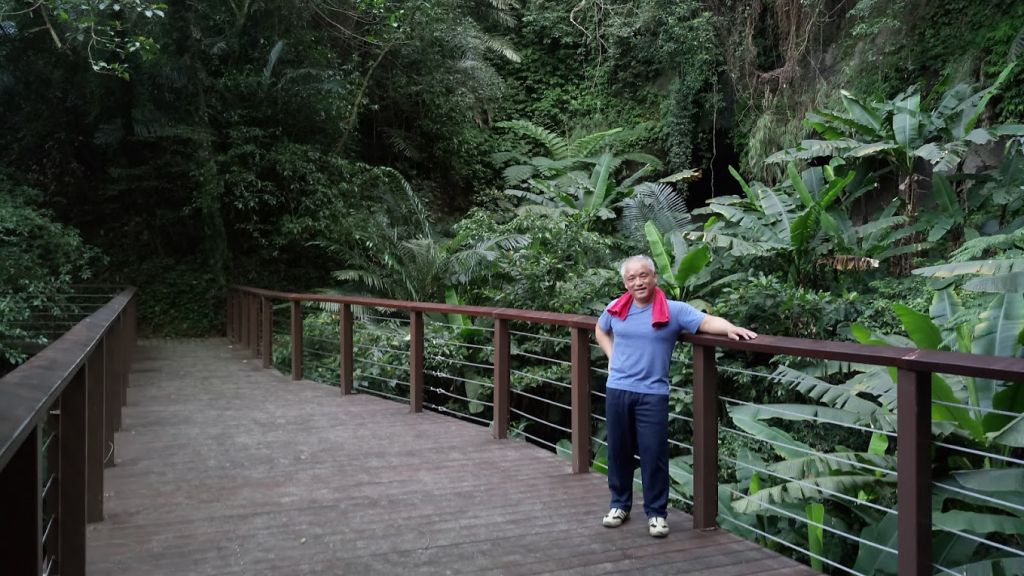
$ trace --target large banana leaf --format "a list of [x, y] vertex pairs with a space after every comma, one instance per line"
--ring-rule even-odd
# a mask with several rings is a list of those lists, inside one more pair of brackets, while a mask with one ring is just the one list
[[895, 112], [892, 123], [894, 138], [899, 145], [905, 148], [913, 147], [920, 140], [921, 132], [920, 95], [916, 93], [896, 103], [894, 107]]
[[[980, 323], [975, 326], [972, 352], [976, 354], [1013, 357], [1020, 348], [1018, 339], [1024, 328], [1024, 293], [996, 295], [987, 310], [982, 313]], [[979, 407], [987, 409], [992, 407], [993, 397], [1000, 386], [1000, 382], [978, 377], [975, 381]]]
[[948, 512], [934, 512], [933, 517], [933, 522], [936, 529], [952, 530], [970, 532], [977, 534], [999, 533], [1013, 535], [1024, 535], [1024, 519], [1008, 515], [965, 511], [961, 510], [953, 510]]
[[1024, 447], [1024, 415], [1019, 416], [1004, 428], [993, 436], [992, 442], [1002, 445], [1015, 447], [1019, 448]]
[[767, 218], [777, 241], [785, 245], [791, 245], [790, 232], [794, 216], [791, 212], [793, 207], [791, 201], [786, 197], [777, 193], [767, 186], [761, 185], [755, 189], [759, 206]]
[[935, 350], [941, 346], [943, 340], [939, 328], [928, 315], [914, 310], [900, 303], [895, 303], [892, 308], [900, 319], [907, 333], [918, 348]]
[[864, 543], [860, 544], [853, 570], [861, 574], [876, 576], [887, 575], [895, 575], [897, 571], [897, 555], [881, 549], [878, 546], [894, 550], [898, 548], [897, 518], [896, 514], [887, 514], [878, 522], [870, 524], [861, 531], [860, 539], [879, 545], [875, 546]]
[[835, 140], [803, 140], [798, 147], [784, 150], [774, 153], [765, 159], [765, 163], [772, 163], [787, 162], [795, 160], [808, 160], [816, 158], [842, 156], [845, 151], [861, 146], [861, 142], [851, 139], [843, 138]]
[[787, 166], [787, 173], [793, 186], [804, 205], [809, 208], [815, 205], [815, 199], [811, 195], [809, 189], [804, 181], [802, 176], [797, 170], [794, 164], [791, 161]]
[[658, 275], [670, 282], [673, 278], [671, 264], [671, 260], [662, 240], [662, 234], [653, 221], [647, 221], [644, 226], [644, 230], [651, 252], [652, 260], [654, 260]]
[[772, 513], [767, 505], [789, 503], [803, 503], [807, 501], [829, 498], [829, 492], [854, 495], [860, 490], [873, 485], [895, 481], [868, 475], [840, 475], [809, 478], [784, 483], [764, 489], [733, 502], [732, 507], [736, 512], [748, 514], [757, 514]]
[[817, 234], [820, 227], [820, 219], [821, 211], [817, 204], [806, 210], [792, 221], [789, 231], [790, 244], [797, 253], [801, 253], [812, 241]]
[[783, 460], [779, 462], [765, 465], [765, 469], [780, 476], [797, 479], [820, 476], [825, 476], [837, 472], [850, 472], [873, 476], [875, 472], [859, 464], [867, 464], [875, 468], [896, 471], [896, 458], [892, 456], [855, 452], [836, 452], [825, 455], [810, 455], [799, 458]]
[[572, 142], [568, 147], [566, 154], [572, 158], [576, 158], [588, 156], [594, 149], [606, 143], [615, 135], [623, 131], [622, 127], [586, 135]]
[[964, 284], [964, 288], [968, 290], [979, 292], [1012, 293], [1019, 293], [1024, 292], [1024, 270], [1013, 272], [991, 276], [974, 278]]
[[[985, 441], [985, 432], [979, 418], [975, 419], [970, 411], [962, 405], [963, 401], [957, 397], [948, 383], [938, 374], [932, 373], [931, 378], [932, 400], [942, 402], [932, 402], [931, 410], [933, 422], [955, 422], [958, 426], [958, 431], [980, 442]], [[987, 400], [988, 404], [984, 405], [985, 400], [981, 399], [979, 390], [978, 404], [984, 407], [991, 407], [991, 395]]]
[[[948, 288], [934, 293], [929, 312], [932, 320], [935, 324], [941, 327], [945, 327], [950, 325], [953, 318], [962, 312], [963, 308], [960, 300], [952, 289]], [[956, 331], [951, 329], [945, 329], [943, 333], [942, 347], [954, 350], [958, 348], [958, 339]]]
[[[993, 396], [993, 407], [1000, 412], [1009, 412], [1019, 414], [1024, 413], [1024, 382], [1006, 383], [1004, 388]], [[983, 426], [987, 432], [1001, 431], [1011, 424], [1014, 418], [1006, 414], [994, 413], [988, 413], [983, 416]]]
[[797, 440], [787, 433], [783, 431], [750, 418], [733, 416], [733, 421], [736, 425], [750, 434], [770, 444], [773, 450], [785, 458], [799, 458], [815, 451], [807, 445]]
[[824, 505], [820, 503], [808, 503], [805, 508], [806, 516], [808, 521], [807, 528], [808, 545], [811, 555], [811, 565], [814, 570], [823, 571], [823, 563], [821, 559], [824, 551], [823, 540]]
[[675, 283], [681, 290], [689, 280], [699, 274], [711, 260], [712, 256], [710, 248], [706, 245], [702, 245], [688, 252], [682, 259], [677, 267], [674, 277]]
[[947, 177], [941, 174], [933, 174], [932, 178], [933, 188], [933, 196], [941, 209], [948, 214], [961, 217], [962, 219], [963, 212], [960, 206], [954, 191], [952, 185]]
[[729, 411], [734, 418], [738, 417], [756, 420], [769, 420], [777, 418], [784, 420], [815, 422], [819, 420], [828, 420], [844, 424], [856, 424], [861, 421], [861, 417], [855, 413], [840, 409], [825, 406], [802, 404], [774, 404], [744, 405], [732, 406]]
[[1024, 328], [1024, 294], [1018, 293], [999, 294], [994, 298], [989, 307], [981, 316], [981, 322], [975, 328], [975, 332], [972, 352], [976, 354], [982, 354], [1013, 357], [1019, 349], [1018, 337]]
[[980, 260], [952, 263], [915, 269], [913, 274], [926, 277], [943, 278], [967, 274], [985, 274], [989, 275], [1004, 274], [1019, 271], [1024, 271], [1024, 259], [1008, 259], [1004, 260]]
[[812, 399], [849, 412], [855, 413], [864, 421], [881, 408], [876, 404], [859, 397], [854, 389], [841, 385], [834, 385], [789, 367], [780, 365], [770, 377], [771, 382], [783, 382], [787, 385], [796, 389], [802, 394]]
[[1024, 506], [1024, 493], [1019, 489], [1024, 483], [1024, 468], [1003, 468], [1001, 469], [987, 469], [969, 470], [953, 472], [952, 476], [938, 479], [933, 488], [933, 507], [942, 510], [947, 499], [952, 499], [967, 503], [978, 508], [997, 509], [1020, 517]]
[[840, 93], [844, 106], [847, 110], [854, 121], [861, 125], [870, 128], [867, 130], [861, 130], [862, 134], [869, 137], [878, 137], [881, 133], [883, 121], [882, 116], [868, 104], [862, 102], [857, 97], [842, 89]]
[[596, 211], [597, 209], [605, 207], [606, 196], [610, 199], [608, 192], [610, 175], [619, 162], [611, 153], [605, 152], [599, 157], [593, 170], [590, 183], [593, 187], [592, 194], [588, 197], [584, 203], [584, 209], [590, 212]]
[[991, 559], [958, 566], [946, 569], [953, 573], [965, 576], [1018, 576], [1024, 573], [1024, 557]]
[[1002, 469], [986, 469], [957, 471], [952, 473], [953, 477], [957, 483], [968, 489], [987, 493], [998, 492], [1014, 492], [1021, 503], [1024, 504], [1024, 492], [1021, 492], [1021, 488], [1024, 484], [1024, 468], [1004, 468]]

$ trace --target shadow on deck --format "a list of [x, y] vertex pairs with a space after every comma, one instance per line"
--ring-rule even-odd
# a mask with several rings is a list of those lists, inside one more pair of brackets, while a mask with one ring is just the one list
[[813, 573], [810, 569], [723, 531], [694, 532], [689, 517], [676, 511], [669, 516], [673, 531], [665, 541], [649, 538], [642, 514], [621, 528], [609, 531], [599, 524], [608, 499], [604, 476], [595, 474], [573, 475], [568, 462], [523, 442], [493, 439], [484, 428], [432, 412], [410, 414], [408, 406], [364, 395], [340, 396], [338, 389], [306, 381], [292, 382], [221, 340], [139, 342], [122, 427], [117, 438], [116, 466], [106, 470], [105, 521], [88, 527], [88, 573], [92, 575], [271, 574], [635, 574], [796, 575]]

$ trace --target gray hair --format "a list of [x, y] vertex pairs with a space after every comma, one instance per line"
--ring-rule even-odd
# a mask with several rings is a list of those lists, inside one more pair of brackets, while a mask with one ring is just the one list
[[656, 274], [657, 272], [655, 265], [652, 259], [645, 255], [636, 255], [625, 259], [622, 262], [619, 269], [621, 278], [625, 281], [626, 269], [628, 265], [639, 263], [645, 264], [652, 273]]

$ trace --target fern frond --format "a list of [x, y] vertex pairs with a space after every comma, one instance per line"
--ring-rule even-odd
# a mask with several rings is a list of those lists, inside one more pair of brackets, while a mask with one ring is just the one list
[[503, 176], [505, 183], [510, 186], [513, 186], [529, 180], [536, 175], [536, 170], [534, 166], [530, 165], [513, 165], [504, 169]]
[[557, 160], [568, 158], [569, 144], [565, 139], [551, 131], [526, 120], [513, 120], [498, 123], [497, 126], [509, 129], [529, 137], [533, 138], [545, 146], [551, 157]]

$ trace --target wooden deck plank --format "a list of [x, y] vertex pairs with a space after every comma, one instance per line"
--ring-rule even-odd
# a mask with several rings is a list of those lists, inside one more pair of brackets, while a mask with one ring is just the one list
[[690, 531], [691, 519], [679, 512], [669, 514], [673, 533], [665, 540], [650, 539], [642, 516], [613, 531], [599, 525], [608, 497], [603, 475], [571, 475], [569, 462], [522, 442], [492, 439], [487, 429], [435, 413], [410, 414], [407, 406], [365, 395], [341, 397], [337, 388], [291, 380], [250, 360], [222, 340], [150, 341], [140, 343], [114, 466], [106, 471], [106, 521], [88, 527], [88, 568], [91, 575], [378, 574], [489, 574], [500, 575], [629, 573], [634, 574], [812, 574], [810, 569], [722, 531], [703, 533]]

